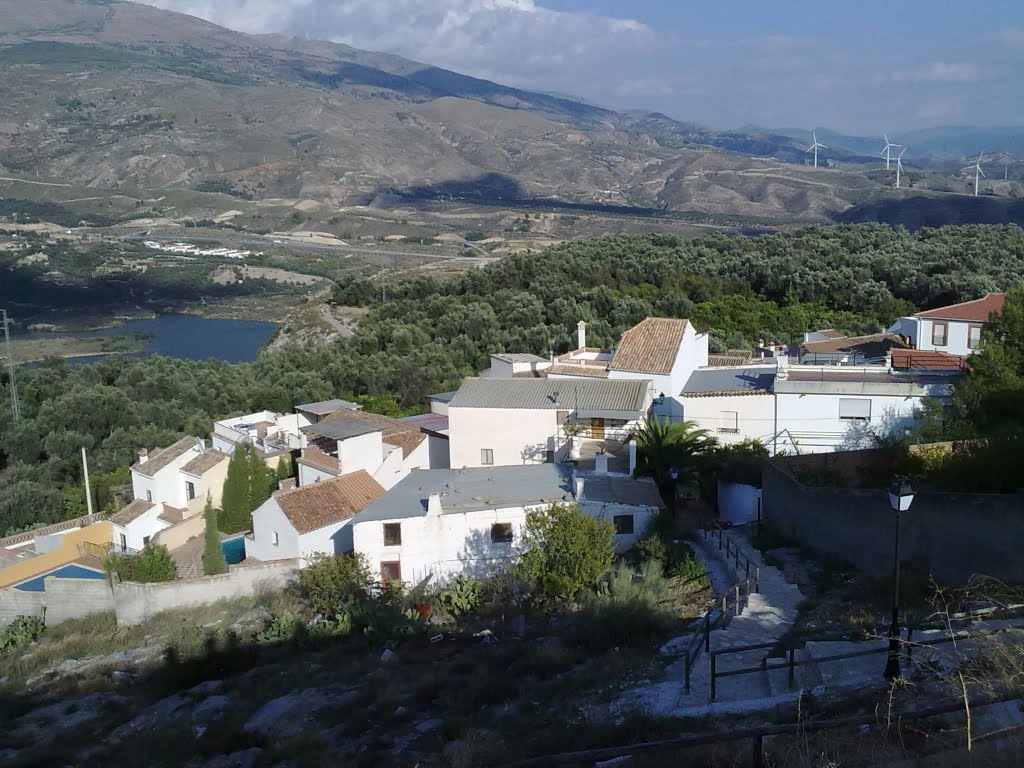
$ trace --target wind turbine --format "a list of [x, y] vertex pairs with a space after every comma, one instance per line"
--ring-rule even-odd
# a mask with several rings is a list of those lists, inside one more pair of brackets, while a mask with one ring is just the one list
[[813, 140], [813, 144], [805, 151], [810, 153], [813, 149], [814, 155], [814, 167], [817, 168], [818, 166], [818, 148], [828, 148], [827, 146], [819, 143], [816, 138], [816, 132], [812, 131]]
[[980, 177], [986, 177], [980, 166], [980, 161], [983, 156], [983, 152], [980, 153], [976, 162], [973, 166], [968, 166], [962, 170], [975, 170], [975, 183], [974, 196], [977, 197], [979, 190], [979, 181]]
[[897, 163], [896, 188], [900, 188], [900, 183], [902, 168], [902, 164], [901, 159], [906, 150], [905, 146], [896, 158]]
[[886, 134], [883, 134], [885, 142], [885, 146], [880, 154], [885, 156], [886, 162], [886, 170], [890, 170], [890, 149], [893, 148], [901, 147], [902, 145], [891, 143], [888, 139]]

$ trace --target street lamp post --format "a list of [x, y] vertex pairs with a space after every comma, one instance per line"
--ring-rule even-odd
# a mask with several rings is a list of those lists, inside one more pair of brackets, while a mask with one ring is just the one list
[[891, 681], [901, 677], [900, 662], [899, 592], [900, 564], [900, 529], [901, 513], [909, 510], [914, 498], [914, 492], [908, 479], [904, 477], [896, 477], [892, 482], [888, 491], [890, 505], [895, 512], [896, 533], [894, 544], [892, 616], [889, 634], [889, 645], [884, 675], [887, 680]]

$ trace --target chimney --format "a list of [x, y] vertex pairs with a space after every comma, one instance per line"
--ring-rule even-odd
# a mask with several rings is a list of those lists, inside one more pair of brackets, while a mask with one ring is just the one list
[[583, 477], [574, 477], [574, 495], [576, 500], [579, 501], [584, 493], [584, 486], [585, 482]]
[[764, 358], [764, 346], [765, 342], [763, 338], [757, 340], [757, 347], [755, 355], [756, 359], [760, 360]]
[[636, 441], [631, 439], [629, 443], [629, 472], [630, 476], [634, 476], [637, 466], [637, 445]]
[[433, 515], [440, 515], [442, 512], [440, 493], [431, 493], [428, 498], [427, 513], [428, 516]]
[[578, 322], [577, 326], [578, 348], [582, 349], [586, 348], [586, 323], [582, 320]]
[[148, 449], [143, 448], [138, 451], [138, 461], [139, 465], [144, 464], [148, 461]]
[[602, 451], [595, 456], [595, 474], [600, 475], [608, 475], [608, 455]]
[[278, 484], [279, 486], [279, 491], [288, 491], [292, 490], [296, 488], [296, 478], [290, 477], [281, 479]]
[[195, 440], [197, 451], [201, 454], [205, 452], [205, 444], [202, 438], [196, 436]]

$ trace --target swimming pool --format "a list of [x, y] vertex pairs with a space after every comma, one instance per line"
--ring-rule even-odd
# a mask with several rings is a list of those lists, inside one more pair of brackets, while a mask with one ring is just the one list
[[107, 573], [75, 564], [70, 564], [41, 575], [15, 586], [15, 589], [26, 591], [41, 592], [45, 591], [44, 579], [50, 576], [64, 578], [95, 579], [107, 579]]
[[246, 558], [245, 551], [244, 535], [226, 539], [222, 541], [222, 550], [226, 560], [229, 565], [233, 565], [242, 562]]

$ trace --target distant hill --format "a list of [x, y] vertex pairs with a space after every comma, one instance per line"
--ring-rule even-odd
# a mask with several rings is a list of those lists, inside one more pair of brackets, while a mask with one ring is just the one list
[[838, 146], [823, 155], [820, 169], [811, 169], [804, 139], [767, 131], [720, 131], [651, 113], [620, 113], [563, 96], [521, 90], [398, 57], [320, 41], [238, 33], [186, 15], [117, 0], [0, 0], [0, 90], [6, 97], [0, 119], [0, 169], [7, 174], [63, 180], [78, 186], [116, 190], [129, 187], [223, 193], [242, 200], [311, 200], [331, 206], [441, 199], [493, 204], [521, 204], [655, 216], [662, 212], [745, 227], [791, 222], [826, 221], [851, 208], [890, 194], [889, 180], [860, 173], [858, 163], [872, 160]]
[[[990, 155], [1005, 153], [1024, 159], [1024, 127], [989, 127], [964, 126], [960, 127], [938, 127], [905, 132], [888, 132], [890, 141], [901, 144], [907, 148], [905, 160], [918, 160], [975, 157], [983, 151]], [[820, 127], [816, 129], [819, 140], [833, 148], [877, 158], [885, 145], [881, 133], [876, 137], [848, 135]], [[786, 136], [801, 138], [810, 135], [808, 130], [794, 129], [782, 129], [776, 132]]]

